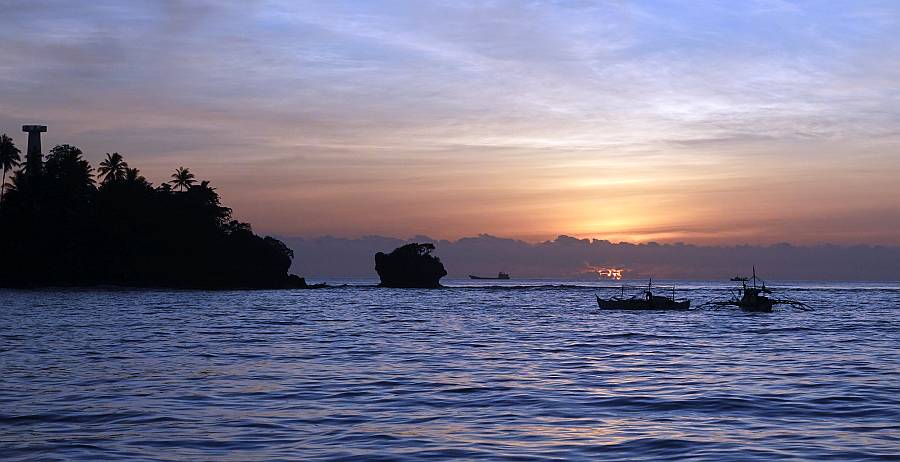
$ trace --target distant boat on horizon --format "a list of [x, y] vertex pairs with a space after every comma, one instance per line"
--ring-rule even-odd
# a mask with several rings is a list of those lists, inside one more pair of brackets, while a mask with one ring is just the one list
[[495, 277], [486, 277], [473, 275], [469, 275], [469, 278], [475, 280], [509, 280], [510, 278], [509, 273], [499, 272], [497, 276]]

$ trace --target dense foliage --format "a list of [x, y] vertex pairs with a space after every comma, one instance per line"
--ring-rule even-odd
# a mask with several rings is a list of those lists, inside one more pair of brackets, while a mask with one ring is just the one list
[[448, 274], [439, 258], [430, 253], [436, 248], [430, 243], [423, 244], [411, 243], [395, 249], [389, 254], [379, 252], [375, 255], [376, 271], [380, 278], [382, 287], [408, 288], [434, 288], [441, 287], [439, 280]]
[[181, 167], [172, 183], [155, 187], [126, 163], [118, 153], [110, 155], [98, 165], [99, 185], [95, 179], [94, 170], [76, 146], [62, 145], [53, 148], [42, 165], [22, 167], [11, 175], [0, 205], [0, 286], [96, 285], [101, 284], [148, 286], [215, 288], [236, 287], [283, 287], [302, 280], [287, 274], [293, 256], [292, 251], [276, 238], [255, 236], [249, 225], [232, 219], [230, 209], [220, 204], [219, 196], [206, 180], [197, 184], [192, 173]]

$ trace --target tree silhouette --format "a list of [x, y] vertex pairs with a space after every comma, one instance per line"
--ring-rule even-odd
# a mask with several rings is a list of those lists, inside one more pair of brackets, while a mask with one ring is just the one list
[[196, 182], [195, 177], [188, 169], [183, 167], [179, 167], [176, 171], [171, 177], [173, 179], [168, 183], [171, 183], [175, 188], [179, 188], [180, 191], [184, 191], [190, 189], [192, 185]]
[[51, 149], [47, 157], [44, 168], [46, 175], [52, 180], [74, 189], [94, 189], [93, 169], [87, 160], [83, 159], [83, 153], [79, 148], [66, 144], [62, 145], [58, 145]]
[[2, 181], [0, 181], [0, 204], [2, 204], [3, 196], [6, 186], [6, 179], [7, 171], [16, 167], [21, 162], [20, 153], [21, 152], [15, 145], [12, 139], [5, 134], [0, 135], [0, 168], [2, 168]]
[[139, 184], [143, 186], [150, 186], [150, 184], [144, 176], [140, 175], [139, 169], [135, 168], [127, 168], [125, 177], [125, 181], [129, 183]]
[[126, 178], [128, 171], [128, 164], [118, 152], [112, 154], [106, 153], [107, 158], [101, 161], [97, 169], [98, 175], [102, 179], [101, 183], [106, 183], [112, 181], [120, 181]]
[[[0, 287], [85, 286], [104, 284], [152, 287], [219, 288], [309, 288], [302, 278], [287, 274], [293, 257], [291, 250], [279, 240], [254, 234], [250, 225], [233, 219], [231, 209], [221, 204], [218, 194], [208, 181], [198, 181], [187, 168], [179, 167], [171, 181], [155, 187], [117, 154], [108, 154], [98, 170], [102, 184], [95, 186], [94, 170], [77, 147], [61, 144], [51, 149], [44, 162], [41, 175], [26, 175], [23, 164], [13, 171], [0, 213]], [[173, 184], [182, 191], [173, 194]], [[173, 265], [174, 261], [190, 263]]]

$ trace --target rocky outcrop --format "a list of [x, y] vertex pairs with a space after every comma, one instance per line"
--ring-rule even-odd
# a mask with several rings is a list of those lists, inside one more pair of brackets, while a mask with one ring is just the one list
[[320, 283], [310, 284], [306, 282], [305, 278], [293, 274], [287, 275], [283, 288], [290, 289], [308, 289], [325, 288], [329, 286], [324, 283]]
[[430, 254], [436, 248], [430, 243], [421, 244], [417, 243], [412, 243], [400, 247], [388, 254], [378, 252], [375, 256], [376, 270], [381, 280], [380, 287], [409, 288], [436, 288], [441, 286], [439, 280], [448, 274], [439, 258]]

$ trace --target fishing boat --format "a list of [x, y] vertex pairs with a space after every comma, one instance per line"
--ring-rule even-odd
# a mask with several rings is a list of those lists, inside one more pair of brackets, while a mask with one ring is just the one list
[[777, 301], [765, 295], [772, 294], [771, 290], [765, 287], [748, 287], [745, 282], [740, 290], [740, 297], [737, 304], [741, 310], [751, 312], [772, 312]]
[[748, 312], [755, 312], [770, 313], [774, 311], [774, 307], [779, 304], [788, 305], [798, 308], [807, 310], [811, 309], [809, 306], [799, 301], [787, 299], [777, 299], [769, 297], [773, 292], [766, 285], [765, 281], [757, 277], [754, 265], [751, 278], [736, 276], [730, 279], [734, 282], [740, 282], [741, 284], [737, 291], [732, 293], [732, 298], [728, 300], [710, 302], [709, 304], [715, 306], [736, 306], [742, 310]]
[[509, 274], [500, 271], [496, 277], [486, 277], [473, 275], [469, 275], [470, 279], [477, 280], [509, 280], [510, 278]]
[[675, 299], [675, 288], [673, 284], [672, 289], [672, 296], [670, 297], [653, 294], [652, 289], [652, 279], [641, 296], [633, 296], [629, 298], [625, 298], [624, 292], [626, 286], [622, 285], [622, 295], [620, 296], [604, 299], [596, 295], [598, 307], [603, 310], [688, 310], [691, 304], [691, 300], [681, 300], [679, 301]]

